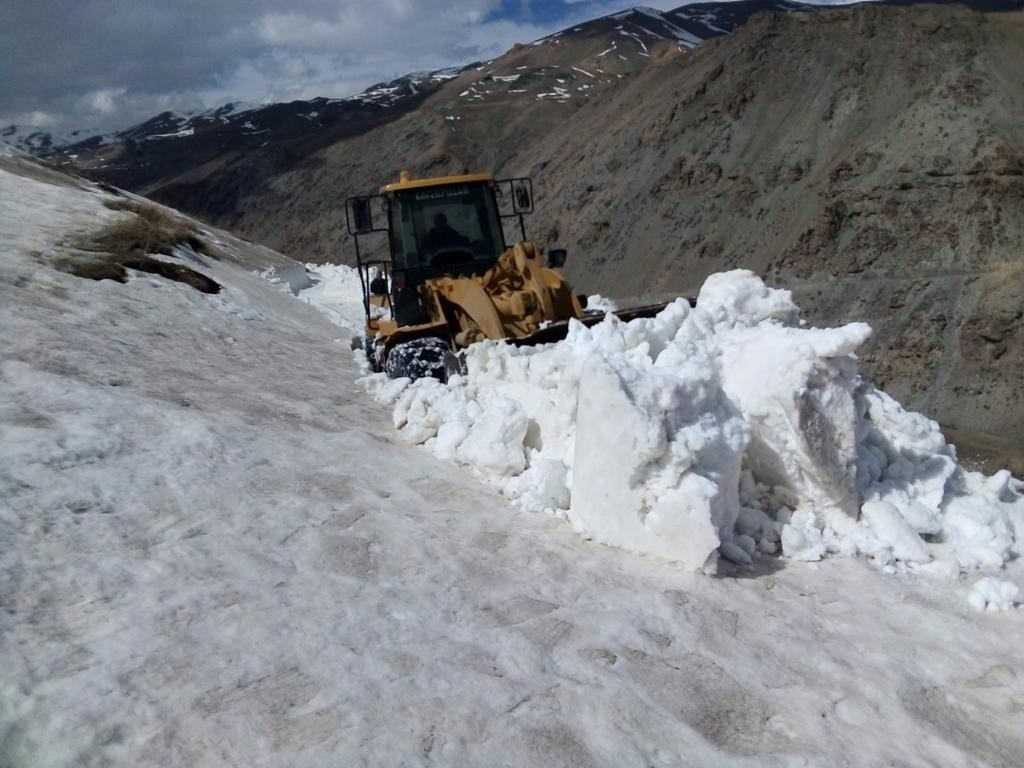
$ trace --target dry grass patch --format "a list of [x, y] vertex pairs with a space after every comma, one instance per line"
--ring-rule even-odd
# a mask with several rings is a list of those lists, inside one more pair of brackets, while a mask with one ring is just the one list
[[186, 266], [154, 259], [151, 254], [173, 255], [175, 247], [186, 245], [196, 252], [218, 260], [221, 254], [201, 237], [193, 224], [172, 215], [155, 205], [130, 199], [106, 200], [105, 205], [112, 210], [130, 213], [130, 217], [118, 220], [78, 245], [80, 250], [55, 262], [57, 268], [80, 277], [97, 280], [109, 279], [124, 283], [127, 279], [127, 270], [132, 269], [158, 275], [187, 284], [205, 293], [218, 293], [221, 286], [213, 280]]
[[201, 237], [192, 223], [173, 216], [158, 206], [128, 199], [106, 200], [105, 205], [112, 210], [133, 213], [132, 217], [121, 220], [108, 227], [93, 238], [94, 246], [115, 255], [159, 254], [172, 255], [175, 246], [187, 245], [197, 252], [218, 260], [221, 254]]
[[79, 277], [97, 280], [111, 279], [121, 283], [127, 282], [129, 269], [158, 275], [190, 286], [205, 293], [216, 294], [221, 290], [221, 285], [214, 280], [184, 265], [167, 262], [145, 255], [141, 255], [128, 258], [119, 258], [111, 254], [92, 254], [84, 258], [66, 257], [55, 264], [59, 269]]

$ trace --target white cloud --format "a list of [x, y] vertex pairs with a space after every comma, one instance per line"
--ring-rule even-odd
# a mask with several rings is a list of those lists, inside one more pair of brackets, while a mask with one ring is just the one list
[[284, 14], [271, 12], [252, 22], [254, 29], [259, 39], [270, 46], [290, 46], [307, 47], [321, 44], [338, 39], [346, 28], [338, 23], [319, 19], [315, 19], [293, 13]]
[[27, 111], [29, 112], [11, 114], [8, 119], [4, 119], [0, 118], [0, 126], [5, 126], [9, 124], [15, 124], [21, 126], [30, 126], [48, 130], [54, 128], [59, 124], [60, 120], [59, 116], [49, 112], [39, 110]]
[[97, 89], [91, 92], [82, 97], [81, 102], [84, 107], [102, 116], [109, 115], [115, 111], [118, 101], [128, 90], [123, 87]]

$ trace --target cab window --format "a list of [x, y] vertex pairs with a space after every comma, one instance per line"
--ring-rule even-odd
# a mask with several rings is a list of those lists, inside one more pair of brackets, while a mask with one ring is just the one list
[[454, 184], [445, 186], [394, 192], [389, 207], [389, 218], [393, 267], [397, 269], [431, 268], [465, 262], [468, 271], [476, 272], [491, 266], [506, 248], [493, 192], [489, 184]]

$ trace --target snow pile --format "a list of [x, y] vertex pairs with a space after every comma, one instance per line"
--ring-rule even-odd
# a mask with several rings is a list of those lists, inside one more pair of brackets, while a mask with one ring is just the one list
[[1024, 525], [1024, 498], [1007, 472], [988, 478], [961, 469], [935, 423], [903, 407], [859, 378], [854, 352], [871, 334], [863, 322], [832, 329], [806, 328], [788, 291], [770, 289], [749, 271], [735, 271], [709, 277], [693, 310], [679, 299], [654, 318], [622, 322], [613, 316], [590, 328], [574, 323], [565, 341], [532, 349], [485, 342], [467, 350], [468, 376], [443, 385], [435, 381], [389, 381], [380, 374], [364, 379], [380, 400], [394, 405], [394, 425], [411, 442], [425, 445], [438, 456], [470, 466], [522, 506], [565, 516], [579, 532], [608, 544], [664, 557], [694, 569], [713, 569], [719, 556], [746, 563], [759, 551], [812, 561], [830, 552], [868, 555], [885, 570], [907, 567], [951, 574], [979, 567], [999, 567], [1016, 554]]
[[[306, 266], [296, 262], [296, 264], [287, 266], [280, 265], [253, 271], [256, 276], [275, 284], [285, 287], [294, 295], [298, 296], [301, 292], [313, 287], [314, 283]], [[325, 308], [320, 308], [322, 312], [326, 312]]]
[[1002, 610], [1009, 610], [1014, 607], [1019, 591], [1018, 587], [1012, 583], [991, 577], [986, 577], [977, 581], [970, 592], [967, 599], [969, 604], [978, 611], [989, 610], [993, 611]]
[[304, 301], [314, 305], [329, 316], [336, 323], [351, 330], [361, 332], [364, 327], [364, 320], [361, 285], [358, 272], [350, 267], [342, 265], [325, 264], [319, 265], [309, 264], [305, 266], [313, 282], [312, 287], [302, 291], [298, 296]]

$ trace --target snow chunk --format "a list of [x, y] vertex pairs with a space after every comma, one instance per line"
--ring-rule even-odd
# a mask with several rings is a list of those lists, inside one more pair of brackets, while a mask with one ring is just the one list
[[813, 562], [821, 559], [825, 552], [825, 545], [816, 517], [807, 511], [800, 511], [793, 515], [789, 523], [785, 524], [782, 530], [781, 540], [784, 555], [792, 559]]
[[1019, 545], [1024, 535], [1024, 497], [1013, 490], [1009, 473], [1004, 470], [988, 478], [978, 473], [959, 470], [953, 478], [942, 503], [943, 539], [952, 549], [952, 554], [963, 568], [1001, 567], [1012, 558], [1021, 554]]
[[799, 309], [792, 300], [791, 292], [785, 290], [769, 288], [753, 273], [747, 270], [735, 270], [730, 272], [713, 274], [707, 278], [699, 293], [697, 303], [703, 316], [713, 328], [730, 328], [739, 325], [751, 327], [767, 320], [774, 320], [786, 325], [796, 325], [799, 320]]
[[979, 611], [987, 610], [991, 611], [1010, 610], [1016, 605], [1019, 589], [1015, 584], [992, 577], [987, 577], [978, 580], [974, 585], [968, 595], [967, 600], [971, 607]]
[[586, 311], [589, 313], [594, 312], [598, 312], [606, 314], [617, 311], [619, 308], [617, 302], [600, 294], [595, 294], [587, 297]]
[[867, 385], [858, 396], [862, 416], [862, 437], [858, 450], [858, 485], [865, 504], [875, 501], [887, 502], [897, 509], [912, 529], [918, 533], [934, 536], [933, 555], [953, 560], [960, 569], [999, 568], [1019, 553], [1019, 543], [1024, 535], [1024, 498], [1014, 489], [1011, 476], [1005, 470], [989, 478], [957, 466], [954, 449], [946, 443], [937, 424], [922, 415], [905, 411], [894, 399]]
[[909, 522], [894, 505], [882, 501], [871, 501], [864, 504], [862, 510], [865, 521], [871, 528], [876, 537], [883, 541], [889, 542], [894, 558], [908, 562], [925, 563], [932, 559], [927, 546], [917, 534]]
[[[850, 354], [871, 332], [866, 324], [852, 324], [841, 329], [807, 329], [784, 327], [768, 323], [754, 328], [733, 330], [730, 343], [722, 350], [721, 363], [724, 390], [745, 415], [751, 434], [746, 463], [762, 481], [792, 489], [797, 505], [836, 525], [838, 516], [857, 518], [856, 459], [857, 435], [854, 396], [856, 369]], [[737, 317], [772, 316], [778, 305], [759, 304]]]
[[636, 370], [620, 365], [619, 370], [596, 359], [587, 365], [587, 376], [581, 381], [570, 521], [599, 541], [643, 553], [656, 554], [695, 570], [713, 566], [715, 553], [721, 541], [720, 531], [731, 531], [738, 509], [737, 484], [744, 441], [743, 425], [713, 387], [701, 386], [703, 382], [667, 376], [638, 376]]

